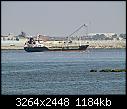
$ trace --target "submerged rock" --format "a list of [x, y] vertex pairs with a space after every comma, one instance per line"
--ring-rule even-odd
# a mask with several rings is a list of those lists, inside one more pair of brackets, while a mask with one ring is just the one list
[[103, 69], [98, 72], [111, 72], [113, 70], [109, 69]]
[[[103, 70], [99, 70], [99, 72], [126, 72], [126, 69], [101, 69]], [[97, 72], [97, 70], [93, 69], [91, 70], [89, 71], [91, 72]]]
[[114, 69], [110, 72], [126, 72], [126, 69]]
[[97, 72], [97, 70], [90, 70], [90, 72]]
[[98, 72], [126, 72], [126, 69], [103, 69]]

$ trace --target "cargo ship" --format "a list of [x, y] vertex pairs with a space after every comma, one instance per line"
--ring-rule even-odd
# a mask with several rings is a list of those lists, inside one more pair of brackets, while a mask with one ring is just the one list
[[69, 40], [69, 37], [78, 31], [83, 27], [85, 26], [86, 28], [86, 26], [84, 23], [82, 26], [75, 31], [70, 35], [68, 36], [68, 40], [66, 41], [65, 42], [62, 46], [57, 46], [59, 45], [55, 46], [49, 46], [51, 47], [46, 46], [39, 40], [38, 35], [37, 35], [36, 39], [32, 37], [29, 38], [27, 42], [26, 42], [24, 46], [24, 50], [28, 52], [36, 52], [51, 51], [68, 51], [81, 50], [79, 51], [84, 50], [86, 50], [89, 45], [87, 44], [84, 45], [84, 43], [82, 46], [81, 41], [80, 41], [79, 45], [73, 44], [73, 41]]
[[63, 47], [59, 46], [53, 47], [48, 47], [46, 46], [38, 40], [34, 40], [33, 38], [29, 38], [29, 40], [25, 43], [24, 48], [25, 51], [30, 52], [36, 52], [51, 51], [67, 51], [82, 50], [86, 50], [89, 45], [80, 45], [78, 46], [74, 45], [76, 46], [69, 44], [71, 45], [66, 46], [68, 45], [61, 46]]

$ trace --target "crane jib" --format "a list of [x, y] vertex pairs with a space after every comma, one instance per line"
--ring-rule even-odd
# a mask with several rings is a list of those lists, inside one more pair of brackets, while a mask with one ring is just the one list
[[78, 31], [84, 26], [87, 26], [84, 24], [81, 26], [68, 36], [69, 37]]

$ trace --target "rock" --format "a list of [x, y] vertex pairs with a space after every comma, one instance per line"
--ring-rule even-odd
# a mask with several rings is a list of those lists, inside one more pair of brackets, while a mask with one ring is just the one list
[[100, 72], [111, 72], [113, 70], [109, 69], [104, 69], [102, 70], [98, 71]]
[[97, 70], [90, 70], [90, 72], [97, 72]]
[[126, 72], [126, 69], [114, 69], [110, 72]]
[[126, 69], [103, 69], [98, 72], [126, 72]]

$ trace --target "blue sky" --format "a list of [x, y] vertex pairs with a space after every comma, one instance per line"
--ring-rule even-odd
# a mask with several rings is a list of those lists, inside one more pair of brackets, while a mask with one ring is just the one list
[[[125, 1], [2, 1], [1, 6], [2, 6], [1, 15], [1, 29], [2, 35], [7, 35], [8, 33], [12, 33], [16, 35], [23, 31], [30, 35], [35, 35], [38, 33], [50, 36], [58, 36], [62, 37], [63, 36], [67, 36], [84, 23], [88, 25], [88, 32], [101, 33], [110, 32], [121, 33], [125, 33], [126, 27], [126, 6]], [[86, 30], [84, 27], [78, 34], [80, 35], [85, 34]]]

